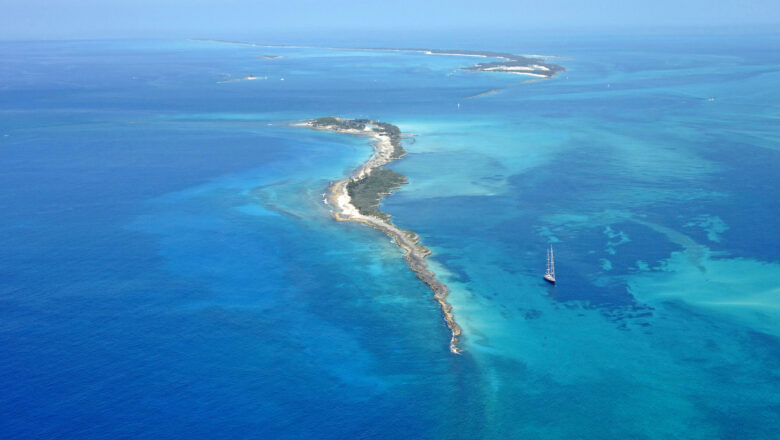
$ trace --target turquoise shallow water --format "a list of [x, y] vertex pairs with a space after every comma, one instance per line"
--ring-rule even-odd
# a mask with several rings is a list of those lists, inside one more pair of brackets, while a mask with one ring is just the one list
[[[583, 38], [576, 41], [501, 43], [483, 49], [556, 54], [568, 71], [549, 81], [521, 83], [522, 77], [458, 71], [474, 59], [408, 53], [257, 47], [192, 41], [3, 43], [0, 73], [0, 147], [5, 165], [0, 193], [0, 334], [1, 432], [8, 438], [182, 438], [621, 438], [777, 438], [780, 434], [780, 282], [777, 186], [780, 105], [778, 38], [769, 36], [693, 37], [676, 41], [661, 36], [631, 39]], [[366, 140], [287, 126], [288, 122], [330, 114], [388, 121], [408, 132], [408, 156], [391, 166], [411, 182], [382, 203], [397, 225], [416, 231], [434, 252], [429, 264], [452, 289], [450, 300], [464, 332], [461, 357], [448, 353], [449, 332], [429, 291], [407, 268], [399, 249], [384, 235], [356, 224], [333, 222], [321, 197], [330, 181], [342, 178], [371, 154]], [[552, 288], [541, 280], [547, 243], [555, 244], [559, 284]], [[500, 93], [467, 98], [495, 88]], [[231, 81], [251, 74], [257, 81]]]

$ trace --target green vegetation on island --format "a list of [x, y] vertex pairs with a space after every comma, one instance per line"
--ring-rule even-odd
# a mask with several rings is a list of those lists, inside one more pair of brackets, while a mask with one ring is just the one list
[[373, 121], [366, 119], [344, 119], [331, 116], [326, 117], [321, 117], [313, 120], [311, 123], [314, 127], [318, 127], [329, 128], [339, 130], [365, 130], [366, 126]]
[[[407, 183], [406, 177], [389, 169], [379, 167], [372, 170], [362, 178], [350, 180], [346, 187], [352, 203], [361, 214], [389, 220], [389, 215], [377, 209], [383, 197], [391, 193], [402, 185]], [[310, 124], [315, 128], [322, 128], [335, 131], [355, 131], [377, 135], [386, 136], [393, 148], [389, 158], [393, 160], [399, 159], [407, 154], [401, 143], [401, 132], [399, 128], [392, 124], [366, 119], [346, 119], [331, 116], [314, 119]]]
[[352, 203], [358, 210], [361, 214], [378, 217], [388, 221], [390, 216], [378, 209], [381, 199], [404, 184], [408, 183], [406, 177], [392, 170], [383, 168], [378, 168], [373, 170], [370, 174], [358, 180], [351, 180], [347, 185], [347, 190]]

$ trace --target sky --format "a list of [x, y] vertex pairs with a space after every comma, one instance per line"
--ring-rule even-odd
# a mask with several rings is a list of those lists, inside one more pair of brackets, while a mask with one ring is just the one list
[[9, 40], [45, 39], [182, 37], [189, 38], [234, 38], [279, 34], [323, 33], [343, 31], [384, 32], [468, 31], [497, 29], [522, 32], [568, 28], [587, 29], [623, 29], [662, 27], [717, 26], [748, 27], [759, 25], [771, 29], [771, 24], [780, 24], [780, 0], [462, 0], [349, 0], [24, 0], [0, 0], [0, 39]]

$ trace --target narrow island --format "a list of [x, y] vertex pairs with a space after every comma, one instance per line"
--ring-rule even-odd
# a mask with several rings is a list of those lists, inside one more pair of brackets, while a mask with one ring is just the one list
[[[461, 68], [458, 70], [500, 73], [508, 73], [531, 76], [540, 79], [548, 79], [566, 70], [563, 66], [550, 63], [545, 60], [550, 56], [536, 55], [518, 55], [513, 53], [476, 50], [455, 50], [412, 48], [382, 48], [358, 47], [354, 48], [334, 47], [262, 44], [239, 41], [217, 40], [206, 40], [194, 39], [194, 41], [206, 41], [219, 43], [247, 45], [254, 47], [279, 48], [301, 48], [360, 51], [411, 52], [423, 53], [427, 55], [459, 56], [464, 57], [492, 58], [498, 61], [485, 62]], [[278, 56], [261, 55], [260, 58], [271, 59], [278, 58]]]
[[356, 169], [350, 177], [332, 183], [326, 194], [326, 201], [333, 209], [333, 216], [338, 221], [351, 221], [365, 224], [383, 232], [392, 238], [405, 252], [405, 258], [417, 277], [429, 286], [442, 310], [445, 321], [451, 332], [450, 349], [452, 353], [459, 354], [460, 350], [457, 345], [461, 330], [454, 318], [453, 309], [446, 299], [449, 293], [448, 287], [436, 278], [435, 274], [428, 268], [425, 259], [432, 251], [419, 243], [419, 236], [411, 231], [400, 229], [391, 222], [390, 215], [379, 210], [380, 200], [408, 182], [406, 177], [392, 170], [381, 167], [401, 158], [407, 154], [401, 144], [401, 132], [397, 126], [387, 123], [365, 119], [345, 119], [334, 117], [323, 117], [295, 125], [310, 127], [314, 129], [371, 137], [374, 153], [368, 160]]

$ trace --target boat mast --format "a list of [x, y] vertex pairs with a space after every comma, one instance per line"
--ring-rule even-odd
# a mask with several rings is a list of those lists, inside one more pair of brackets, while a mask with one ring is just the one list
[[551, 247], [550, 245], [549, 256], [550, 254], [550, 269], [552, 277], [555, 278], [554, 258], [552, 245]]
[[547, 256], [546, 260], [547, 263], [546, 274], [550, 274], [550, 251], [548, 248], [547, 252]]

